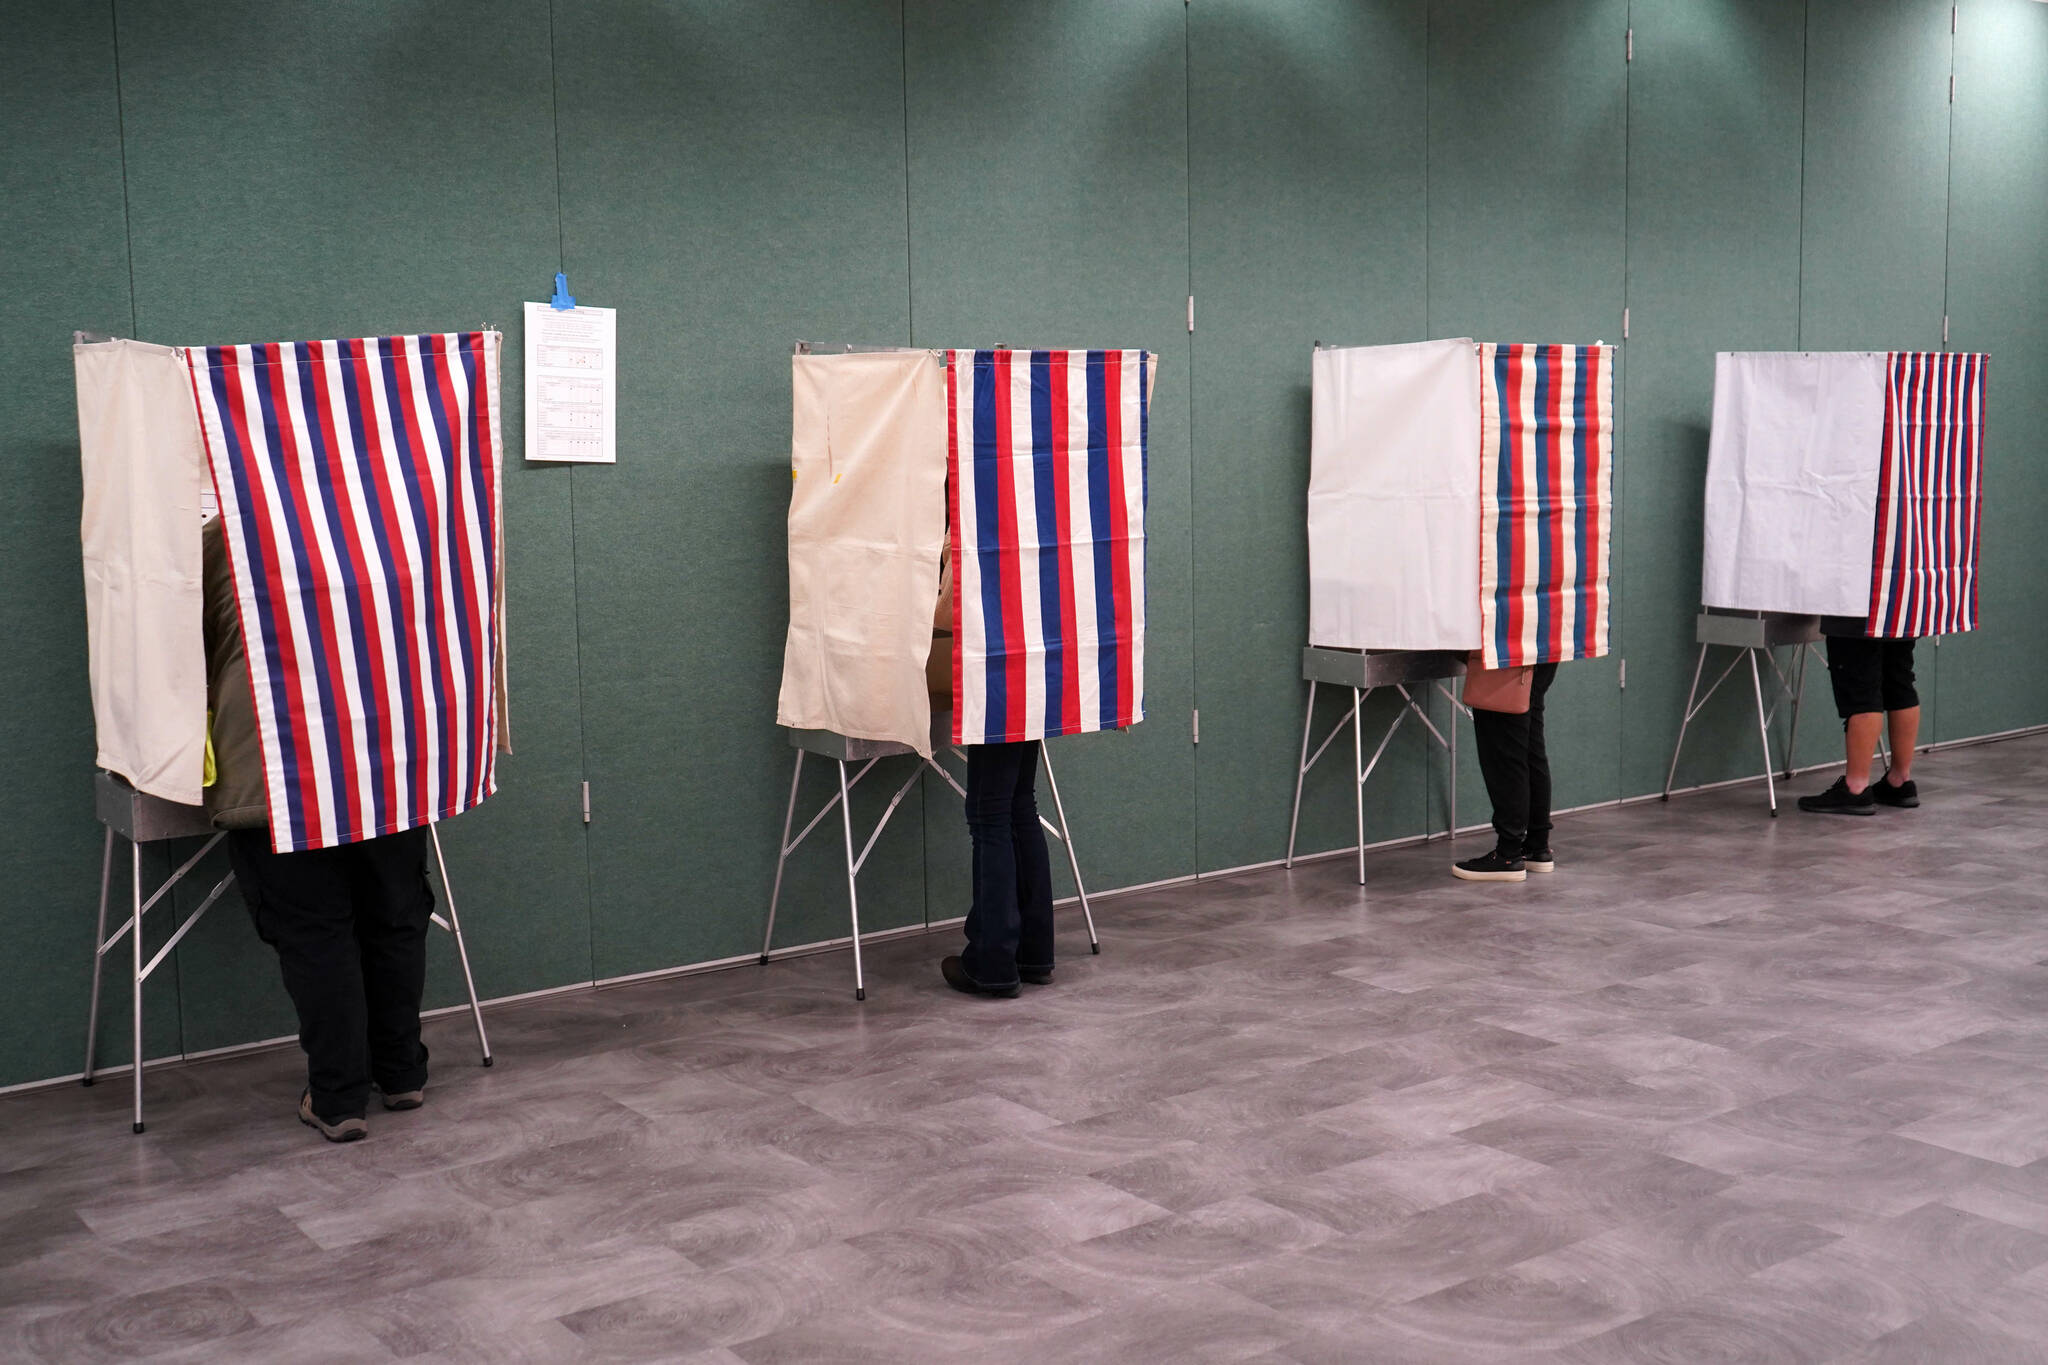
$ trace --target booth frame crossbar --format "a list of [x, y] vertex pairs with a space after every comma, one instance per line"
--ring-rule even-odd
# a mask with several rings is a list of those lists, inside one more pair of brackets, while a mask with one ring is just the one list
[[[916, 754], [906, 746], [855, 740], [835, 735], [818, 735], [824, 742], [813, 750], [792, 731], [796, 753], [773, 886], [758, 962], [766, 966], [773, 956], [772, 941], [787, 861], [835, 808], [840, 811], [848, 893], [856, 1001], [865, 1001], [866, 995], [856, 877], [901, 803], [927, 770], [933, 772], [965, 800], [966, 786], [933, 755], [923, 756], [894, 793], [856, 855], [850, 801], [852, 791], [884, 758]], [[1041, 744], [1041, 759], [1059, 823], [1040, 815], [1040, 825], [1060, 843], [1067, 859], [1093, 953], [1100, 954], [1100, 943], [1050, 755]], [[835, 763], [839, 788], [791, 839], [806, 754], [813, 751]], [[960, 746], [946, 746], [965, 763], [966, 756]], [[849, 778], [849, 765], [860, 764]], [[863, 757], [861, 750], [881, 749]]]
[[[106, 957], [127, 937], [130, 946], [132, 1134], [144, 1133], [143, 985], [235, 882], [233, 871], [224, 874], [146, 962], [143, 947], [145, 916], [168, 896], [227, 836], [204, 822], [203, 812], [148, 796], [103, 772], [98, 778], [98, 805], [105, 832], [82, 1085], [90, 1088], [96, 1080], [100, 1006]], [[494, 1063], [436, 823], [428, 826], [448, 914], [432, 913], [430, 921], [453, 937], [485, 1068]], [[191, 837], [205, 838], [205, 842], [145, 898], [142, 866], [144, 845]], [[123, 838], [130, 844], [130, 915], [109, 935], [106, 926], [113, 885], [115, 838]]]
[[[1819, 617], [1773, 612], [1739, 612], [1708, 608], [1696, 617], [1697, 654], [1694, 672], [1660, 800], [1670, 800], [1689, 727], [1732, 674], [1747, 661], [1764, 764], [1763, 771], [1770, 817], [1780, 814], [1775, 783], [1797, 776], [1797, 742], [1809, 661], [1820, 649]], [[1736, 653], [1702, 693], [1700, 686], [1710, 649], [1727, 647]], [[1781, 765], [1771, 743], [1771, 728], [1782, 710], [1789, 710], [1789, 728]], [[1767, 704], [1763, 679], [1766, 664], [1776, 685]], [[1775, 651], [1789, 645], [1795, 649], [1794, 663], [1782, 662]], [[1889, 759], [1889, 750], [1880, 735], [1881, 752]]]
[[[1458, 713], [1468, 711], [1447, 683], [1463, 671], [1461, 662], [1452, 673], [1410, 675], [1399, 682], [1332, 682], [1333, 686], [1347, 686], [1353, 695], [1350, 706], [1311, 756], [1310, 748], [1318, 687], [1328, 678], [1306, 676], [1309, 686], [1284, 868], [1294, 867], [1304, 782], [1307, 775], [1347, 726], [1352, 732], [1357, 884], [1366, 884], [1363, 789], [1399, 729], [1411, 715], [1421, 722], [1433, 742], [1447, 754], [1449, 813], [1446, 837], [1455, 838], [1457, 829]], [[1364, 758], [1362, 712], [1367, 697], [1386, 687], [1399, 693], [1402, 704], [1379, 741], [1369, 761]], [[1431, 684], [1451, 705], [1448, 736], [1437, 726], [1408, 687], [1412, 684]], [[1316, 672], [1318, 654], [1333, 653], [1312, 647], [1305, 654], [1305, 672]], [[1366, 669], [1377, 661], [1365, 655], [1358, 665]]]
[[[1807, 657], [1815, 647], [1807, 642], [1796, 646], [1798, 661], [1791, 680], [1771, 649], [1765, 646], [1731, 646], [1736, 652], [1702, 695], [1698, 690], [1709, 650], [1717, 646], [1703, 641], [1699, 646], [1693, 678], [1661, 799], [1668, 802], [1689, 726], [1732, 673], [1747, 660], [1755, 703], [1759, 737], [1764, 757], [1764, 777], [1770, 816], [1774, 818], [1780, 813], [1775, 789], [1778, 778], [1792, 778], [1799, 715], [1802, 709]], [[1789, 700], [1792, 730], [1785, 748], [1785, 767], [1780, 772], [1770, 738], [1770, 727]], [[1762, 655], [1779, 687], [1767, 706], [1757, 656]]]

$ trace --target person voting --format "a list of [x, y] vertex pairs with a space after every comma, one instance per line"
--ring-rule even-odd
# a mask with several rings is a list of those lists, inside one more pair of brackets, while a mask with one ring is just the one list
[[[1977, 614], [1977, 545], [1981, 515], [1982, 429], [1988, 357], [1973, 352], [1744, 352], [1718, 354], [1705, 506], [1702, 601], [1707, 608], [1820, 616], [1834, 697], [1844, 724], [1846, 772], [1825, 790], [1799, 798], [1802, 811], [1867, 817], [1882, 805], [1912, 809], [1920, 799], [1911, 775], [1920, 711], [1914, 676], [1915, 639], [1975, 629]], [[1871, 770], [1877, 736], [1889, 730], [1891, 766], [1873, 781]]]

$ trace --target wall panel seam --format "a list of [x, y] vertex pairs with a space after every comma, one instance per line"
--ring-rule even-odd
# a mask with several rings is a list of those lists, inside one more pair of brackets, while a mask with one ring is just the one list
[[115, 83], [115, 105], [117, 120], [117, 146], [119, 150], [129, 302], [131, 309], [130, 336], [139, 330], [135, 280], [132, 217], [126, 152], [125, 113], [120, 54], [118, 0], [109, 0], [110, 39]]

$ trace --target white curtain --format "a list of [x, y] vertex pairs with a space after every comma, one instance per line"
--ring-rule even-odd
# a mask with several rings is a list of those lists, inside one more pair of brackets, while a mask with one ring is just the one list
[[1314, 354], [1311, 471], [1308, 499], [1311, 645], [1364, 649], [1471, 649], [1480, 645], [1479, 538], [1480, 371], [1474, 343], [1468, 338], [1400, 345], [1320, 350]]
[[1883, 437], [1887, 353], [1719, 353], [1718, 357], [1705, 501], [1702, 603], [1709, 607], [1862, 617], [1870, 610], [1876, 496]]
[[81, 532], [86, 593], [90, 681], [95, 714], [98, 765], [127, 778], [141, 792], [194, 806], [202, 801], [207, 698], [202, 616], [201, 506], [205, 463], [189, 374], [180, 354], [172, 348], [118, 340], [74, 346], [83, 493]]
[[931, 752], [930, 704], [925, 679], [945, 540], [946, 418], [944, 372], [939, 357], [928, 351], [793, 356], [792, 496], [789, 517], [790, 618], [777, 723], [909, 745], [922, 755]]

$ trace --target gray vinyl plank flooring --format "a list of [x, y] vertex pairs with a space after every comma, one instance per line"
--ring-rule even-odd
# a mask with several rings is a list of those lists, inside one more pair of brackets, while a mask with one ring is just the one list
[[1512, 887], [1457, 883], [1446, 863], [1478, 838], [1372, 853], [1363, 889], [1343, 858], [1135, 894], [1100, 904], [1101, 957], [1065, 921], [1058, 983], [1004, 1002], [948, 992], [934, 969], [952, 934], [873, 945], [866, 1004], [853, 1002], [845, 952], [506, 1006], [490, 1016], [498, 1066], [477, 1069], [462, 1018], [429, 1024], [437, 1068], [424, 1110], [372, 1116], [369, 1141], [330, 1147], [293, 1121], [301, 1062], [284, 1050], [162, 1069], [149, 1080], [150, 1131], [128, 1134], [124, 1083], [0, 1097], [0, 1359], [808, 1361], [1431, 1362], [2048, 1362], [2048, 736], [1926, 755], [1921, 809], [1864, 819], [1764, 818], [1760, 790], [1737, 788], [1566, 817], [1556, 833], [1560, 872]]

